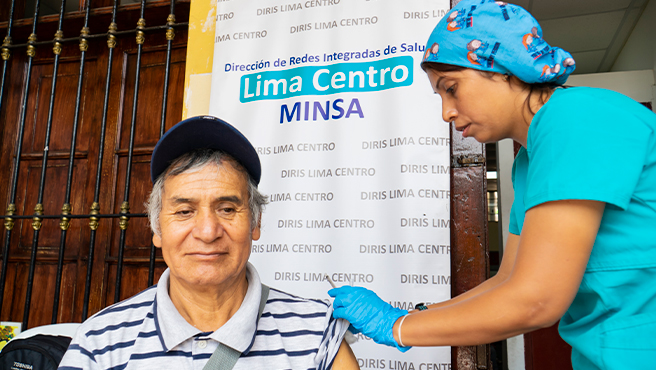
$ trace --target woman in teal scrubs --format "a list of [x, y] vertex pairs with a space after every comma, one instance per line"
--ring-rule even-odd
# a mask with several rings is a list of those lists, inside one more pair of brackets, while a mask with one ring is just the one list
[[629, 98], [608, 90], [582, 87], [562, 88], [576, 64], [570, 54], [543, 41], [540, 25], [523, 8], [497, 1], [463, 0], [442, 19], [429, 37], [422, 65], [435, 92], [441, 96], [443, 120], [453, 123], [463, 135], [485, 143], [510, 138], [522, 144], [513, 167], [514, 202], [511, 213], [510, 232], [499, 273], [479, 286], [450, 300], [409, 312], [394, 308], [370, 291], [359, 287], [341, 287], [328, 292], [334, 297], [335, 317], [349, 319], [354, 329], [381, 343], [406, 351], [410, 346], [463, 346], [489, 343], [552, 325], [560, 319], [559, 333], [572, 347], [573, 369], [641, 369], [651, 367], [656, 359], [656, 114]]

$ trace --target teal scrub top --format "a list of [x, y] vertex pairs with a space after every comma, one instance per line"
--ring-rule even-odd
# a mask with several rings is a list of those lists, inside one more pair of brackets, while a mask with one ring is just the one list
[[526, 148], [521, 148], [513, 164], [513, 183], [515, 198], [512, 208], [509, 232], [520, 235], [526, 210], [546, 202], [571, 199], [600, 201], [606, 203], [600, 226], [582, 282], [572, 304], [560, 321], [559, 333], [572, 347], [572, 362], [574, 369], [642, 369], [656, 366], [656, 114], [628, 97], [608, 90], [582, 87], [558, 89], [534, 117], [529, 128]]

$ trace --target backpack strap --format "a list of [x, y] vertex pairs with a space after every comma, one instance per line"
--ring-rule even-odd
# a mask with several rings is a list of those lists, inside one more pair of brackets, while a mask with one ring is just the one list
[[261, 297], [259, 309], [258, 314], [258, 323], [262, 314], [267, 301], [270, 289], [267, 285], [261, 284]]
[[[221, 343], [219, 343], [218, 347], [213, 353], [204, 367], [203, 370], [231, 370], [235, 365], [242, 353]], [[262, 283], [261, 286], [261, 298], [259, 307], [257, 320], [258, 322], [262, 314], [268, 298], [270, 288]]]
[[219, 342], [217, 349], [213, 353], [204, 367], [203, 370], [229, 370], [233, 368], [241, 354], [242, 353], [238, 351]]

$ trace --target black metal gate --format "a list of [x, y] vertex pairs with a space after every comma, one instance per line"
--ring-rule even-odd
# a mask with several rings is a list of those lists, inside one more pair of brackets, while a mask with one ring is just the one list
[[[127, 15], [136, 13], [136, 6], [119, 6], [118, 0], [114, 0], [111, 7], [92, 8], [87, 0], [81, 4], [83, 11], [73, 14], [65, 12], [66, 0], [61, 1], [56, 31], [52, 40], [38, 42], [37, 31], [45, 17], [39, 17], [40, 0], [35, 3], [30, 33], [25, 42], [14, 44], [12, 39], [15, 26], [14, 14], [18, 0], [12, 0], [2, 50], [2, 67], [0, 85], [0, 116], [5, 125], [0, 127], [0, 138], [15, 132], [15, 140], [3, 140], [13, 143], [13, 148], [4, 148], [6, 153], [11, 150], [10, 168], [6, 169], [7, 177], [2, 180], [7, 187], [4, 235], [1, 246], [2, 266], [0, 272], [0, 316], [5, 320], [19, 321], [6, 312], [14, 302], [6, 302], [4, 298], [16, 296], [7, 291], [7, 273], [12, 254], [17, 223], [31, 223], [32, 237], [28, 263], [27, 279], [24, 284], [25, 295], [22, 318], [23, 331], [29, 327], [29, 317], [34, 301], [35, 270], [42, 255], [47, 256], [40, 244], [40, 234], [44, 231], [46, 220], [59, 220], [59, 242], [54, 285], [54, 297], [51, 323], [58, 322], [67, 238], [71, 224], [75, 219], [88, 219], [88, 226], [77, 264], [87, 263], [79, 268], [85, 273], [81, 310], [75, 316], [83, 321], [89, 314], [89, 304], [93, 290], [94, 258], [99, 227], [116, 223], [102, 223], [103, 218], [117, 220], [119, 232], [113, 302], [118, 302], [121, 297], [126, 239], [130, 219], [146, 217], [144, 213], [130, 213], [130, 198], [138, 121], [137, 110], [140, 105], [152, 103], [140, 100], [139, 91], [144, 82], [140, 80], [143, 49], [149, 35], [157, 32], [166, 34], [166, 50], [163, 81], [160, 87], [162, 95], [159, 122], [159, 137], [164, 133], [167, 114], [172, 47], [176, 30], [186, 30], [187, 22], [176, 23], [176, 1], [152, 3], [141, 0], [136, 24], [128, 29], [120, 29], [117, 19], [124, 9]], [[116, 151], [118, 157], [127, 155], [125, 167], [120, 169], [124, 177], [123, 194], [119, 212], [101, 211], [102, 196], [113, 193], [103, 181], [103, 173], [119, 171], [118, 163], [111, 169], [107, 168], [103, 150], [106, 146], [108, 121], [117, 119], [118, 114], [111, 112], [112, 72], [116, 65], [114, 52], [119, 40], [132, 37], [136, 42], [136, 66], [131, 77], [134, 81], [127, 153], [121, 154]], [[81, 118], [80, 111], [84, 93], [92, 90], [95, 97], [102, 99], [102, 110], [97, 115], [99, 119], [88, 123], [98, 135], [94, 139], [98, 148], [86, 150], [97, 152], [92, 200], [85, 208], [90, 211], [74, 213], [71, 198], [76, 160], [80, 158], [78, 140]], [[26, 117], [38, 117], [28, 102], [41, 91], [33, 91], [31, 77], [37, 52], [52, 48], [52, 81], [50, 85], [47, 119], [43, 122], [35, 123], [34, 127], [46, 127], [41, 131], [26, 127]], [[23, 151], [26, 132], [34, 143], [43, 143], [40, 170], [38, 184], [35, 203], [28, 205], [28, 195], [22, 197], [22, 213], [17, 203], [22, 161], [37, 158]], [[93, 87], [95, 80], [85, 84], [85, 65], [90, 42], [99, 42], [106, 39], [106, 71], [104, 83]], [[58, 130], [57, 135], [70, 135], [70, 152], [54, 152], [49, 147], [54, 130], [53, 119], [59, 114], [58, 109], [67, 110], [73, 109], [73, 119], [66, 130]], [[60, 92], [57, 87], [60, 66], [64, 58], [78, 58], [79, 69], [76, 91]], [[67, 161], [65, 174], [48, 183], [49, 160]], [[168, 15], [156, 26], [146, 27], [147, 13], [152, 9], [154, 13], [162, 14], [164, 6], [168, 7]], [[54, 191], [64, 194], [61, 209], [45, 207], [48, 201], [45, 197]], [[148, 265], [148, 286], [153, 284], [156, 259], [155, 247], [151, 243]], [[68, 21], [83, 25], [78, 37], [64, 38], [64, 32]], [[11, 63], [22, 65], [21, 86], [11, 83]], [[106, 32], [91, 33], [89, 23], [94, 21], [92, 29], [102, 20], [109, 18]], [[9, 104], [11, 95], [13, 101], [20, 95], [20, 106]], [[189, 2], [180, 2], [186, 13], [187, 18]], [[13, 282], [13, 289], [17, 289], [21, 282]], [[29, 19], [23, 19], [21, 25], [30, 24]], [[19, 53], [25, 54], [18, 60], [14, 60]], [[63, 98], [71, 103], [59, 104]], [[70, 95], [65, 98], [57, 95], [63, 93]], [[148, 233], [147, 229], [132, 232]], [[168, 117], [176, 122], [180, 117]], [[107, 291], [104, 286], [95, 291]], [[108, 284], [111, 278], [101, 280]]]

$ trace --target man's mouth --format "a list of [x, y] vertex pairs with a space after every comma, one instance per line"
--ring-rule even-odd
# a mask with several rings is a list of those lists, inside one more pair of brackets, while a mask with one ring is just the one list
[[218, 252], [204, 252], [192, 253], [188, 253], [189, 256], [191, 256], [202, 259], [207, 259], [216, 258], [221, 256], [227, 254], [227, 252], [222, 252], [216, 251]]

